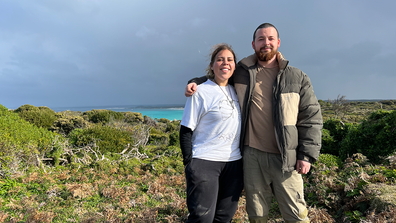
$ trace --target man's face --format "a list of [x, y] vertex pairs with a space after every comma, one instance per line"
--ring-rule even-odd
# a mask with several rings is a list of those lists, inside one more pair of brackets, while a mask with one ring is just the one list
[[269, 28], [263, 28], [256, 31], [256, 35], [255, 39], [252, 43], [252, 46], [257, 56], [258, 60], [263, 61], [268, 61], [272, 59], [276, 54], [279, 46], [280, 46], [280, 40], [277, 33], [276, 29], [272, 27], [267, 27]]

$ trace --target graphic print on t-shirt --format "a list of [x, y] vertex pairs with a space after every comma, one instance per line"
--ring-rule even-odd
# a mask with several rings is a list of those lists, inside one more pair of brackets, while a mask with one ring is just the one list
[[[238, 106], [239, 105], [235, 104], [233, 99], [231, 102], [228, 100], [224, 99], [220, 101], [219, 110], [222, 116], [222, 121], [225, 121], [230, 118], [233, 119], [240, 119], [240, 117], [238, 114], [238, 109], [234, 106]], [[226, 132], [228, 133], [221, 133], [218, 138], [220, 140], [233, 142], [231, 141], [239, 141], [239, 134], [238, 134], [235, 132], [229, 133], [231, 132]], [[230, 104], [231, 103], [232, 103], [234, 104]], [[234, 114], [235, 112], [235, 116]]]
[[[219, 110], [222, 116], [222, 120], [224, 121], [231, 117], [232, 117], [234, 110], [230, 103], [227, 99], [223, 99], [222, 101], [221, 99], [219, 106]], [[232, 103], [234, 103], [233, 100]]]

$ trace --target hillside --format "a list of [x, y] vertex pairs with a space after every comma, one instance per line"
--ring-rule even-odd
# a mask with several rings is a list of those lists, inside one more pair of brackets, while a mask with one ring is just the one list
[[[25, 105], [12, 112], [0, 104], [0, 159], [1, 163], [0, 196], [0, 222], [184, 222], [187, 216], [184, 171], [179, 145], [179, 133], [180, 121], [170, 121], [166, 119], [152, 119], [139, 113], [125, 112], [115, 112], [107, 110], [93, 110], [85, 112], [55, 112], [48, 108]], [[393, 156], [396, 150], [396, 101], [362, 102], [348, 102], [339, 97], [337, 101], [320, 101], [324, 117], [323, 144], [322, 154], [308, 175], [304, 176], [306, 201], [309, 206], [311, 222], [396, 222], [395, 203], [396, 156]], [[242, 194], [234, 222], [247, 222], [247, 217], [244, 207], [244, 195]], [[282, 222], [276, 201], [271, 209], [271, 222]]]

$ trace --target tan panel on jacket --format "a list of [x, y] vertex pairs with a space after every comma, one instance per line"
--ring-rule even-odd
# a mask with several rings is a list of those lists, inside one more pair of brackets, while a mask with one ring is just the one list
[[281, 105], [284, 109], [283, 110], [283, 118], [284, 122], [283, 124], [284, 126], [291, 125], [296, 125], [299, 108], [300, 97], [299, 94], [295, 93], [283, 93], [285, 94], [281, 94]]

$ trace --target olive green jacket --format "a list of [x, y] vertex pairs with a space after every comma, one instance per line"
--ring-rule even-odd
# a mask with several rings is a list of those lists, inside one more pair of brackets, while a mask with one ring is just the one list
[[[313, 90], [309, 77], [303, 72], [297, 68], [288, 65], [289, 61], [284, 58], [282, 54], [278, 51], [277, 60], [279, 64], [280, 70], [273, 85], [273, 97], [272, 104], [275, 135], [283, 161], [282, 170], [287, 172], [295, 170], [296, 160], [304, 160], [312, 163], [318, 159], [320, 153], [322, 129], [323, 124], [320, 106]], [[250, 110], [250, 106], [256, 82], [257, 68], [257, 56], [254, 54], [241, 60], [238, 64], [230, 82], [235, 88], [241, 108], [242, 118], [242, 128], [240, 146], [243, 153], [243, 149]]]
[[[313, 90], [309, 77], [303, 72], [297, 68], [288, 65], [289, 61], [284, 58], [282, 54], [278, 52], [277, 59], [280, 69], [276, 79], [273, 85], [273, 97], [272, 104], [275, 135], [283, 161], [282, 170], [288, 172], [295, 170], [297, 160], [302, 160], [311, 162], [315, 162], [319, 156], [321, 145], [322, 128], [323, 124], [320, 106]], [[257, 56], [254, 54], [243, 59], [237, 64], [236, 69], [233, 75], [229, 80], [229, 84], [234, 85], [238, 98], [241, 109], [242, 124], [240, 140], [240, 147], [242, 154], [245, 140], [247, 125], [250, 113], [250, 106], [256, 82], [257, 68]], [[203, 77], [191, 79], [189, 83], [194, 82], [198, 84], [204, 83], [207, 79], [204, 75]]]

